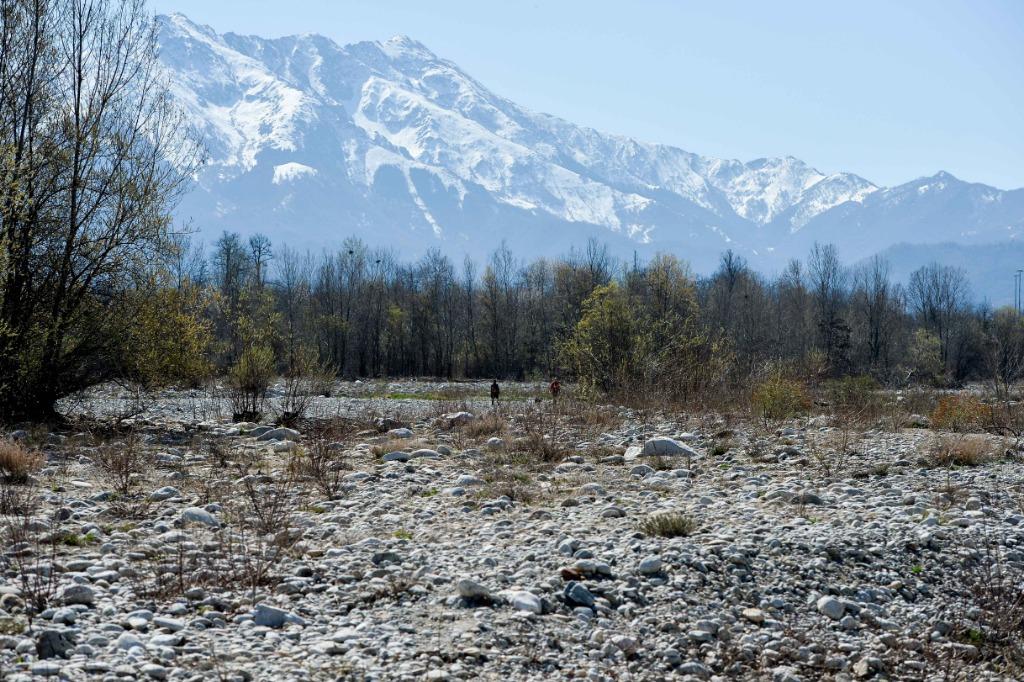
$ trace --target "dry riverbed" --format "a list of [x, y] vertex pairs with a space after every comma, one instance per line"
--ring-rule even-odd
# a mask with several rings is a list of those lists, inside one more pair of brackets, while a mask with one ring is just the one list
[[[0, 598], [0, 679], [334, 680], [557, 679], [628, 680], [1006, 679], [1018, 674], [1024, 569], [1024, 475], [1012, 445], [990, 436], [948, 437], [926, 428], [854, 428], [825, 416], [770, 426], [719, 416], [672, 415], [536, 400], [544, 386], [519, 384], [495, 410], [484, 397], [487, 385], [369, 382], [320, 400], [296, 430], [229, 422], [221, 398], [171, 391], [129, 411], [132, 400], [108, 389], [67, 408], [107, 422], [112, 414], [138, 411], [115, 430], [90, 420], [90, 430], [12, 434], [42, 451], [46, 463], [27, 485], [4, 484], [4, 540]], [[967, 447], [970, 460], [946, 456]]]

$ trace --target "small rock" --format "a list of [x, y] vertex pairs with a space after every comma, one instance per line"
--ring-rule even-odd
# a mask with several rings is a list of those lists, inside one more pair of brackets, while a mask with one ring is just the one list
[[514, 609], [540, 615], [543, 611], [543, 605], [541, 599], [532, 593], [527, 591], [519, 591], [508, 594], [508, 600]]
[[765, 614], [761, 609], [755, 608], [745, 608], [742, 613], [743, 617], [747, 620], [758, 625], [764, 624], [765, 619]]
[[95, 594], [92, 588], [86, 585], [76, 584], [64, 588], [61, 594], [61, 601], [66, 605], [72, 605], [77, 604], [89, 606], [93, 605], [95, 598]]
[[58, 658], [66, 657], [75, 646], [71, 631], [61, 630], [43, 630], [36, 636], [35, 646], [37, 654], [41, 659]]
[[642, 575], [656, 575], [662, 572], [663, 563], [660, 557], [656, 556], [650, 556], [643, 559], [639, 564], [637, 570]]
[[677, 456], [700, 457], [699, 453], [692, 448], [674, 439], [666, 437], [654, 437], [645, 442], [639, 456], [645, 457], [664, 456]]
[[569, 581], [566, 585], [563, 591], [563, 595], [570, 605], [576, 605], [586, 607], [593, 607], [595, 603], [595, 597], [584, 585], [576, 581]]
[[478, 582], [467, 578], [463, 578], [458, 581], [456, 585], [456, 589], [459, 596], [469, 601], [484, 602], [488, 602], [492, 600], [491, 594], [489, 590]]
[[284, 427], [280, 427], [265, 432], [257, 437], [257, 441], [299, 441], [302, 435], [296, 430]]
[[184, 521], [198, 523], [216, 528], [221, 525], [212, 514], [204, 509], [199, 507], [187, 507], [180, 512], [180, 518]]
[[833, 620], [837, 621], [841, 619], [845, 612], [845, 607], [839, 600], [829, 596], [822, 596], [816, 603], [817, 610], [822, 614]]

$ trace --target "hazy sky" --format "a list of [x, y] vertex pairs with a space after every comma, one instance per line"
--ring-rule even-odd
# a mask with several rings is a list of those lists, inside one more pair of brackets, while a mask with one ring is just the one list
[[558, 0], [518, 2], [474, 0], [150, 0], [155, 13], [178, 11], [219, 31], [276, 36], [314, 31], [344, 43], [408, 34], [453, 61], [492, 90], [527, 107], [610, 132], [676, 145], [695, 153], [745, 160], [766, 156], [794, 155], [825, 172], [852, 171], [885, 186], [946, 170], [963, 179], [991, 184], [1004, 189], [1024, 187], [1024, 0], [859, 0], [855, 2], [785, 1]]

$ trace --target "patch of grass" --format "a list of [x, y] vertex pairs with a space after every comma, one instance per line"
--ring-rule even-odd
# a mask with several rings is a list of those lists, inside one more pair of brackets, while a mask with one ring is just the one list
[[491, 412], [470, 420], [458, 427], [459, 431], [465, 436], [469, 438], [477, 438], [503, 435], [507, 430], [508, 424], [505, 418], [501, 415], [495, 412]]
[[16, 636], [20, 635], [25, 631], [27, 624], [23, 619], [12, 617], [7, 617], [3, 618], [0, 618], [0, 635], [7, 636]]
[[697, 522], [683, 512], [662, 512], [651, 515], [639, 522], [638, 529], [646, 535], [673, 538], [690, 536], [697, 528]]
[[393, 532], [393, 537], [397, 539], [411, 541], [413, 537], [413, 533], [408, 530], [403, 528], [404, 529], [399, 529]]
[[725, 455], [732, 447], [732, 442], [728, 438], [715, 443], [709, 451], [709, 455], [713, 457], [719, 457]]
[[546, 463], [560, 462], [568, 454], [568, 449], [553, 439], [537, 431], [531, 431], [526, 436], [516, 439], [513, 444], [513, 450], [526, 454], [535, 461]]
[[541, 491], [534, 483], [531, 477], [524, 472], [509, 468], [496, 466], [485, 473], [483, 477], [488, 483], [478, 491], [477, 496], [482, 499], [492, 499], [504, 496], [516, 502], [528, 505], [535, 503], [541, 496]]
[[41, 469], [43, 464], [43, 458], [38, 451], [28, 449], [20, 443], [15, 441], [3, 440], [0, 444], [0, 479], [9, 484], [18, 485], [27, 483], [31, 475]]
[[996, 448], [985, 436], [977, 436], [964, 435], [955, 437], [940, 437], [935, 440], [931, 447], [926, 459], [930, 467], [972, 467], [981, 465], [991, 461], [995, 458]]
[[667, 457], [659, 455], [645, 458], [645, 463], [657, 471], [668, 471], [677, 468], [677, 463]]
[[70, 547], [84, 547], [90, 544], [95, 544], [99, 541], [95, 538], [87, 536], [81, 536], [71, 532], [61, 532], [55, 536], [53, 540], [55, 544], [59, 544]]

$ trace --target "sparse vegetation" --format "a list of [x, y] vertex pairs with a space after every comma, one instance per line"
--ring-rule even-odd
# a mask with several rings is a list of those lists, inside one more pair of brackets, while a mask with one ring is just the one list
[[810, 401], [805, 388], [799, 381], [787, 377], [780, 369], [772, 369], [767, 377], [755, 385], [753, 392], [753, 403], [758, 415], [762, 420], [766, 428], [777, 422], [803, 414], [810, 408]]
[[983, 403], [977, 396], [967, 393], [961, 393], [940, 398], [937, 405], [931, 415], [932, 428], [942, 429], [962, 433], [981, 430], [985, 424], [991, 422], [991, 408]]
[[40, 453], [31, 449], [16, 441], [0, 440], [0, 478], [4, 483], [17, 485], [27, 483], [31, 475], [36, 472], [42, 467], [43, 459]]
[[929, 449], [928, 458], [929, 464], [934, 467], [950, 467], [954, 466], [967, 467], [979, 466], [994, 459], [998, 450], [994, 443], [986, 436], [978, 435], [961, 435], [952, 436], [937, 436]]
[[697, 523], [692, 517], [682, 512], [660, 512], [647, 517], [638, 524], [638, 529], [646, 535], [670, 538], [689, 536], [697, 530]]

